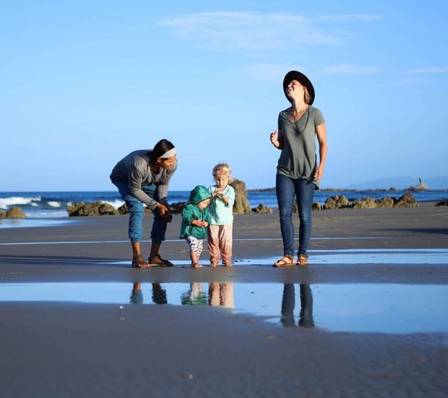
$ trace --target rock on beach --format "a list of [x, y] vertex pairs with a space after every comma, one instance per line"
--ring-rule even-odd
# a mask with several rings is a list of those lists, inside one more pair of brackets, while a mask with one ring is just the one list
[[0, 210], [0, 219], [7, 218], [16, 218], [14, 219], [22, 218], [26, 218], [26, 214], [18, 207], [12, 207], [11, 209], [5, 210]]

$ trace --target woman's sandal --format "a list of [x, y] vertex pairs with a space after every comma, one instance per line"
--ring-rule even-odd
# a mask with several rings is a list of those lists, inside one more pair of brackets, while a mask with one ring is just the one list
[[157, 254], [151, 258], [148, 259], [148, 263], [153, 266], [168, 267], [172, 267], [173, 265], [173, 263], [168, 260], [164, 259], [158, 254]]
[[274, 263], [273, 266], [273, 267], [280, 268], [289, 268], [295, 266], [294, 260], [293, 256], [287, 255], [285, 255]]
[[146, 262], [143, 256], [142, 255], [138, 255], [133, 258], [132, 265], [133, 268], [143, 269], [147, 269], [152, 267], [151, 266], [148, 262]]
[[300, 266], [307, 266], [309, 262], [308, 257], [308, 256], [304, 254], [300, 254], [297, 261], [297, 265]]

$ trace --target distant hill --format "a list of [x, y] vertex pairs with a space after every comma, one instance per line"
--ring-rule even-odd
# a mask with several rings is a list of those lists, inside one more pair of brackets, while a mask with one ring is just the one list
[[[391, 187], [399, 189], [404, 189], [409, 187], [418, 185], [419, 181], [419, 177], [397, 177], [393, 178], [386, 178], [378, 179], [373, 181], [354, 184], [347, 185], [347, 188], [352, 189], [378, 189], [382, 188], [387, 189]], [[428, 189], [448, 189], [448, 175], [443, 177], [438, 177], [428, 178], [422, 177], [423, 182], [428, 186]]]

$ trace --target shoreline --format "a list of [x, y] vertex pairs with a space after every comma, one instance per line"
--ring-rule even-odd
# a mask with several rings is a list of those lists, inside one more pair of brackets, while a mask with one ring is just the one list
[[[394, 263], [397, 257], [390, 254], [391, 249], [448, 249], [448, 210], [443, 207], [422, 206], [417, 208], [371, 209], [345, 209], [318, 211], [314, 213], [313, 235], [310, 246], [311, 264], [308, 269], [279, 270], [270, 268], [266, 259], [278, 257], [283, 252], [277, 210], [272, 214], [251, 214], [235, 216], [234, 231], [234, 255], [235, 267], [229, 270], [221, 268], [212, 273], [208, 267], [192, 272], [187, 268], [139, 270], [130, 269], [130, 247], [127, 236], [128, 216], [78, 217], [74, 223], [45, 227], [0, 229], [0, 276], [2, 281], [89, 281], [143, 281], [190, 281], [229, 280], [233, 278], [237, 281], [305, 281], [311, 283], [377, 282], [418, 283], [437, 283], [437, 277], [443, 284], [447, 282], [448, 267], [438, 263], [424, 265], [426, 254], [419, 254], [422, 264], [412, 258], [412, 252], [402, 256], [401, 263]], [[164, 257], [188, 264], [187, 245], [178, 238], [180, 227], [180, 216], [176, 215], [167, 230], [167, 240], [162, 246], [161, 252]], [[384, 250], [380, 263], [366, 264], [365, 259], [371, 249]], [[149, 231], [152, 221], [152, 216], [145, 216], [145, 231]], [[207, 251], [201, 257], [202, 264], [207, 265]], [[143, 251], [149, 251], [150, 242], [144, 241]], [[299, 217], [295, 214], [294, 223], [297, 231]], [[403, 264], [407, 256], [411, 256], [410, 264]], [[347, 260], [347, 250], [355, 251]], [[320, 261], [313, 264], [313, 256]], [[240, 260], [251, 260], [243, 265]], [[357, 264], [356, 256], [361, 258]]]

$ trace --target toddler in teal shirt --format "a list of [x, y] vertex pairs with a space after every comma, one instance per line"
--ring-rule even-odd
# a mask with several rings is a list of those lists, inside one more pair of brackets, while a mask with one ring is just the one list
[[216, 267], [221, 260], [227, 268], [232, 266], [233, 218], [233, 207], [235, 200], [235, 192], [233, 187], [229, 183], [231, 179], [231, 170], [229, 165], [225, 163], [220, 163], [213, 168], [213, 176], [215, 180], [215, 184], [208, 189], [212, 196], [212, 201], [209, 208], [210, 216], [210, 223], [208, 229], [208, 243], [210, 258], [210, 267]]
[[203, 248], [203, 240], [207, 235], [207, 228], [210, 222], [210, 216], [208, 207], [211, 200], [211, 195], [208, 189], [204, 186], [198, 185], [190, 192], [190, 199], [188, 203], [182, 211], [182, 222], [180, 234], [180, 238], [186, 239], [189, 245], [190, 251], [191, 266], [196, 269], [202, 267], [199, 261]]

